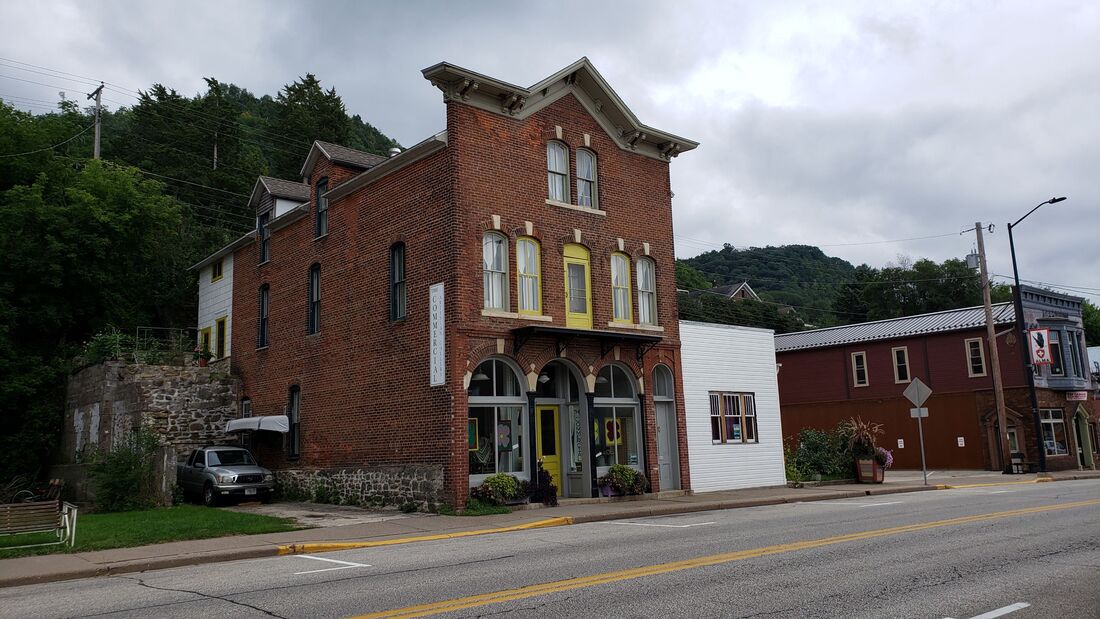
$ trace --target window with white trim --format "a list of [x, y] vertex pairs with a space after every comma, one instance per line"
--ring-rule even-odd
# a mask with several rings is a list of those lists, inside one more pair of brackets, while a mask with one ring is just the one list
[[548, 196], [550, 200], [565, 203], [569, 203], [568, 164], [568, 149], [562, 142], [552, 141], [547, 143]]
[[596, 165], [596, 158], [593, 152], [583, 149], [577, 149], [576, 154], [577, 180], [577, 205], [592, 208], [598, 208]]
[[909, 368], [909, 361], [907, 347], [897, 347], [892, 349], [893, 362], [895, 383], [908, 383], [911, 379]]
[[639, 311], [638, 322], [641, 324], [658, 325], [657, 317], [654, 262], [648, 258], [638, 258], [637, 265], [638, 311]]
[[867, 386], [869, 385], [868, 371], [866, 359], [866, 352], [853, 352], [851, 355], [853, 385], [858, 387]]
[[1068, 455], [1068, 451], [1066, 433], [1064, 421], [1064, 413], [1062, 409], [1040, 409], [1044, 446], [1046, 456]]
[[965, 340], [966, 352], [967, 352], [968, 372], [968, 377], [982, 377], [986, 376], [986, 368], [983, 343], [981, 338], [971, 338]]
[[709, 392], [712, 443], [717, 444], [742, 443], [759, 443], [755, 406], [754, 394], [750, 393], [722, 392]]
[[1050, 330], [1049, 333], [1050, 339], [1049, 344], [1051, 361], [1050, 372], [1052, 376], [1065, 376], [1065, 370], [1062, 352], [1061, 335], [1060, 331]]
[[483, 238], [483, 269], [484, 303], [485, 309], [507, 311], [508, 307], [507, 244], [506, 238], [498, 233], [491, 232], [485, 234]]
[[630, 287], [630, 262], [629, 257], [621, 253], [613, 253], [611, 257], [611, 275], [613, 291], [613, 322], [632, 322], [631, 292]]
[[538, 242], [529, 237], [522, 237], [516, 240], [518, 301], [518, 312], [522, 314], [538, 315], [541, 311], [541, 300], [540, 255]]

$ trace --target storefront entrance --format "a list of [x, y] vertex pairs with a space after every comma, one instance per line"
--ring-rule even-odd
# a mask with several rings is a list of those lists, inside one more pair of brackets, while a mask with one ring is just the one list
[[559, 435], [560, 422], [559, 407], [555, 405], [541, 405], [536, 407], [536, 457], [542, 461], [543, 468], [550, 474], [553, 483], [558, 489], [558, 495], [562, 496], [563, 486], [561, 476], [561, 453]]

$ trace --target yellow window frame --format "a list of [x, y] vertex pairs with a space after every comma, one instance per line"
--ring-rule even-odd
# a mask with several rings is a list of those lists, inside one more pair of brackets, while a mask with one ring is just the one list
[[[590, 254], [589, 250], [582, 245], [574, 244], [566, 244], [563, 250], [566, 327], [592, 328], [592, 298]], [[570, 264], [583, 266], [585, 275], [586, 309], [584, 313], [570, 312], [569, 269]]]
[[[517, 295], [517, 313], [524, 315], [541, 315], [542, 309], [541, 268], [541, 247], [538, 241], [531, 237], [523, 236], [516, 239], [516, 273]], [[520, 263], [520, 256], [525, 254], [521, 246], [526, 243], [533, 244], [535, 251], [534, 273], [523, 272]], [[535, 284], [535, 308], [522, 308], [522, 303], [525, 277], [534, 278]]]
[[222, 279], [224, 275], [224, 260], [218, 260], [211, 265], [211, 283], [218, 281]]
[[205, 352], [211, 350], [212, 338], [212, 327], [206, 327], [200, 330], [199, 339], [199, 346], [200, 350]]
[[219, 342], [216, 336], [213, 343], [214, 347], [212, 350], [216, 358], [222, 358], [226, 356], [225, 353], [228, 348], [228, 338], [227, 323], [228, 315], [216, 318], [215, 323], [214, 332], [222, 337]]
[[[630, 258], [627, 254], [620, 252], [613, 252], [611, 258], [612, 309], [612, 323], [629, 324], [633, 322], [631, 276], [631, 262]], [[615, 301], [616, 293], [621, 290], [625, 299], [626, 317], [621, 317], [615, 315]], [[625, 283], [622, 285], [615, 285], [615, 263], [616, 259], [621, 259], [624, 263], [623, 273], [625, 276]]]

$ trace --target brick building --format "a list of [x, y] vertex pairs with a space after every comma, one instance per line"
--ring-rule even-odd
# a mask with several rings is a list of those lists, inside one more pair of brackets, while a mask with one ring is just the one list
[[330, 484], [337, 494], [401, 497], [422, 502], [464, 503], [469, 488], [496, 471], [529, 478], [539, 458], [566, 497], [592, 496], [595, 477], [617, 462], [645, 472], [655, 490], [689, 486], [676, 305], [669, 161], [698, 144], [641, 124], [585, 58], [526, 89], [442, 62], [423, 71], [424, 77], [444, 93], [446, 130], [388, 158], [316, 141], [303, 165], [300, 183], [269, 179], [257, 183], [252, 202], [257, 208], [257, 228], [200, 268], [231, 255], [232, 274], [232, 368], [242, 381], [242, 410], [255, 415], [288, 415], [289, 434], [258, 433], [254, 446], [262, 460], [294, 484]]
[[[1001, 470], [1000, 450], [983, 308], [973, 307], [908, 317], [786, 334], [776, 336], [782, 422], [786, 436], [796, 436], [804, 428], [831, 429], [842, 420], [855, 416], [884, 424], [883, 446], [893, 450], [896, 468], [921, 468], [917, 422], [909, 416], [910, 402], [901, 394], [917, 376], [934, 390], [926, 405], [930, 413], [923, 426], [928, 468]], [[1095, 468], [1100, 456], [1097, 428], [1100, 412], [1083, 347], [1082, 299], [1035, 288], [1021, 286], [1025, 321], [1028, 328], [1050, 328], [1053, 365], [1036, 367], [1036, 386], [1048, 470]], [[1011, 302], [993, 305], [1006, 405], [1010, 448], [1023, 462], [1038, 462], [1038, 446], [1015, 316]]]

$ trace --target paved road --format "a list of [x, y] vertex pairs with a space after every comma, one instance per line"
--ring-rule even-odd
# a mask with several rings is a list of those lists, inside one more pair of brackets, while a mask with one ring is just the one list
[[1100, 618], [1100, 480], [1000, 486], [774, 506], [585, 525], [305, 556], [278, 557], [0, 590], [0, 617], [338, 617], [373, 613], [389, 617], [470, 617], [494, 615], [572, 617], [1009, 617]]

